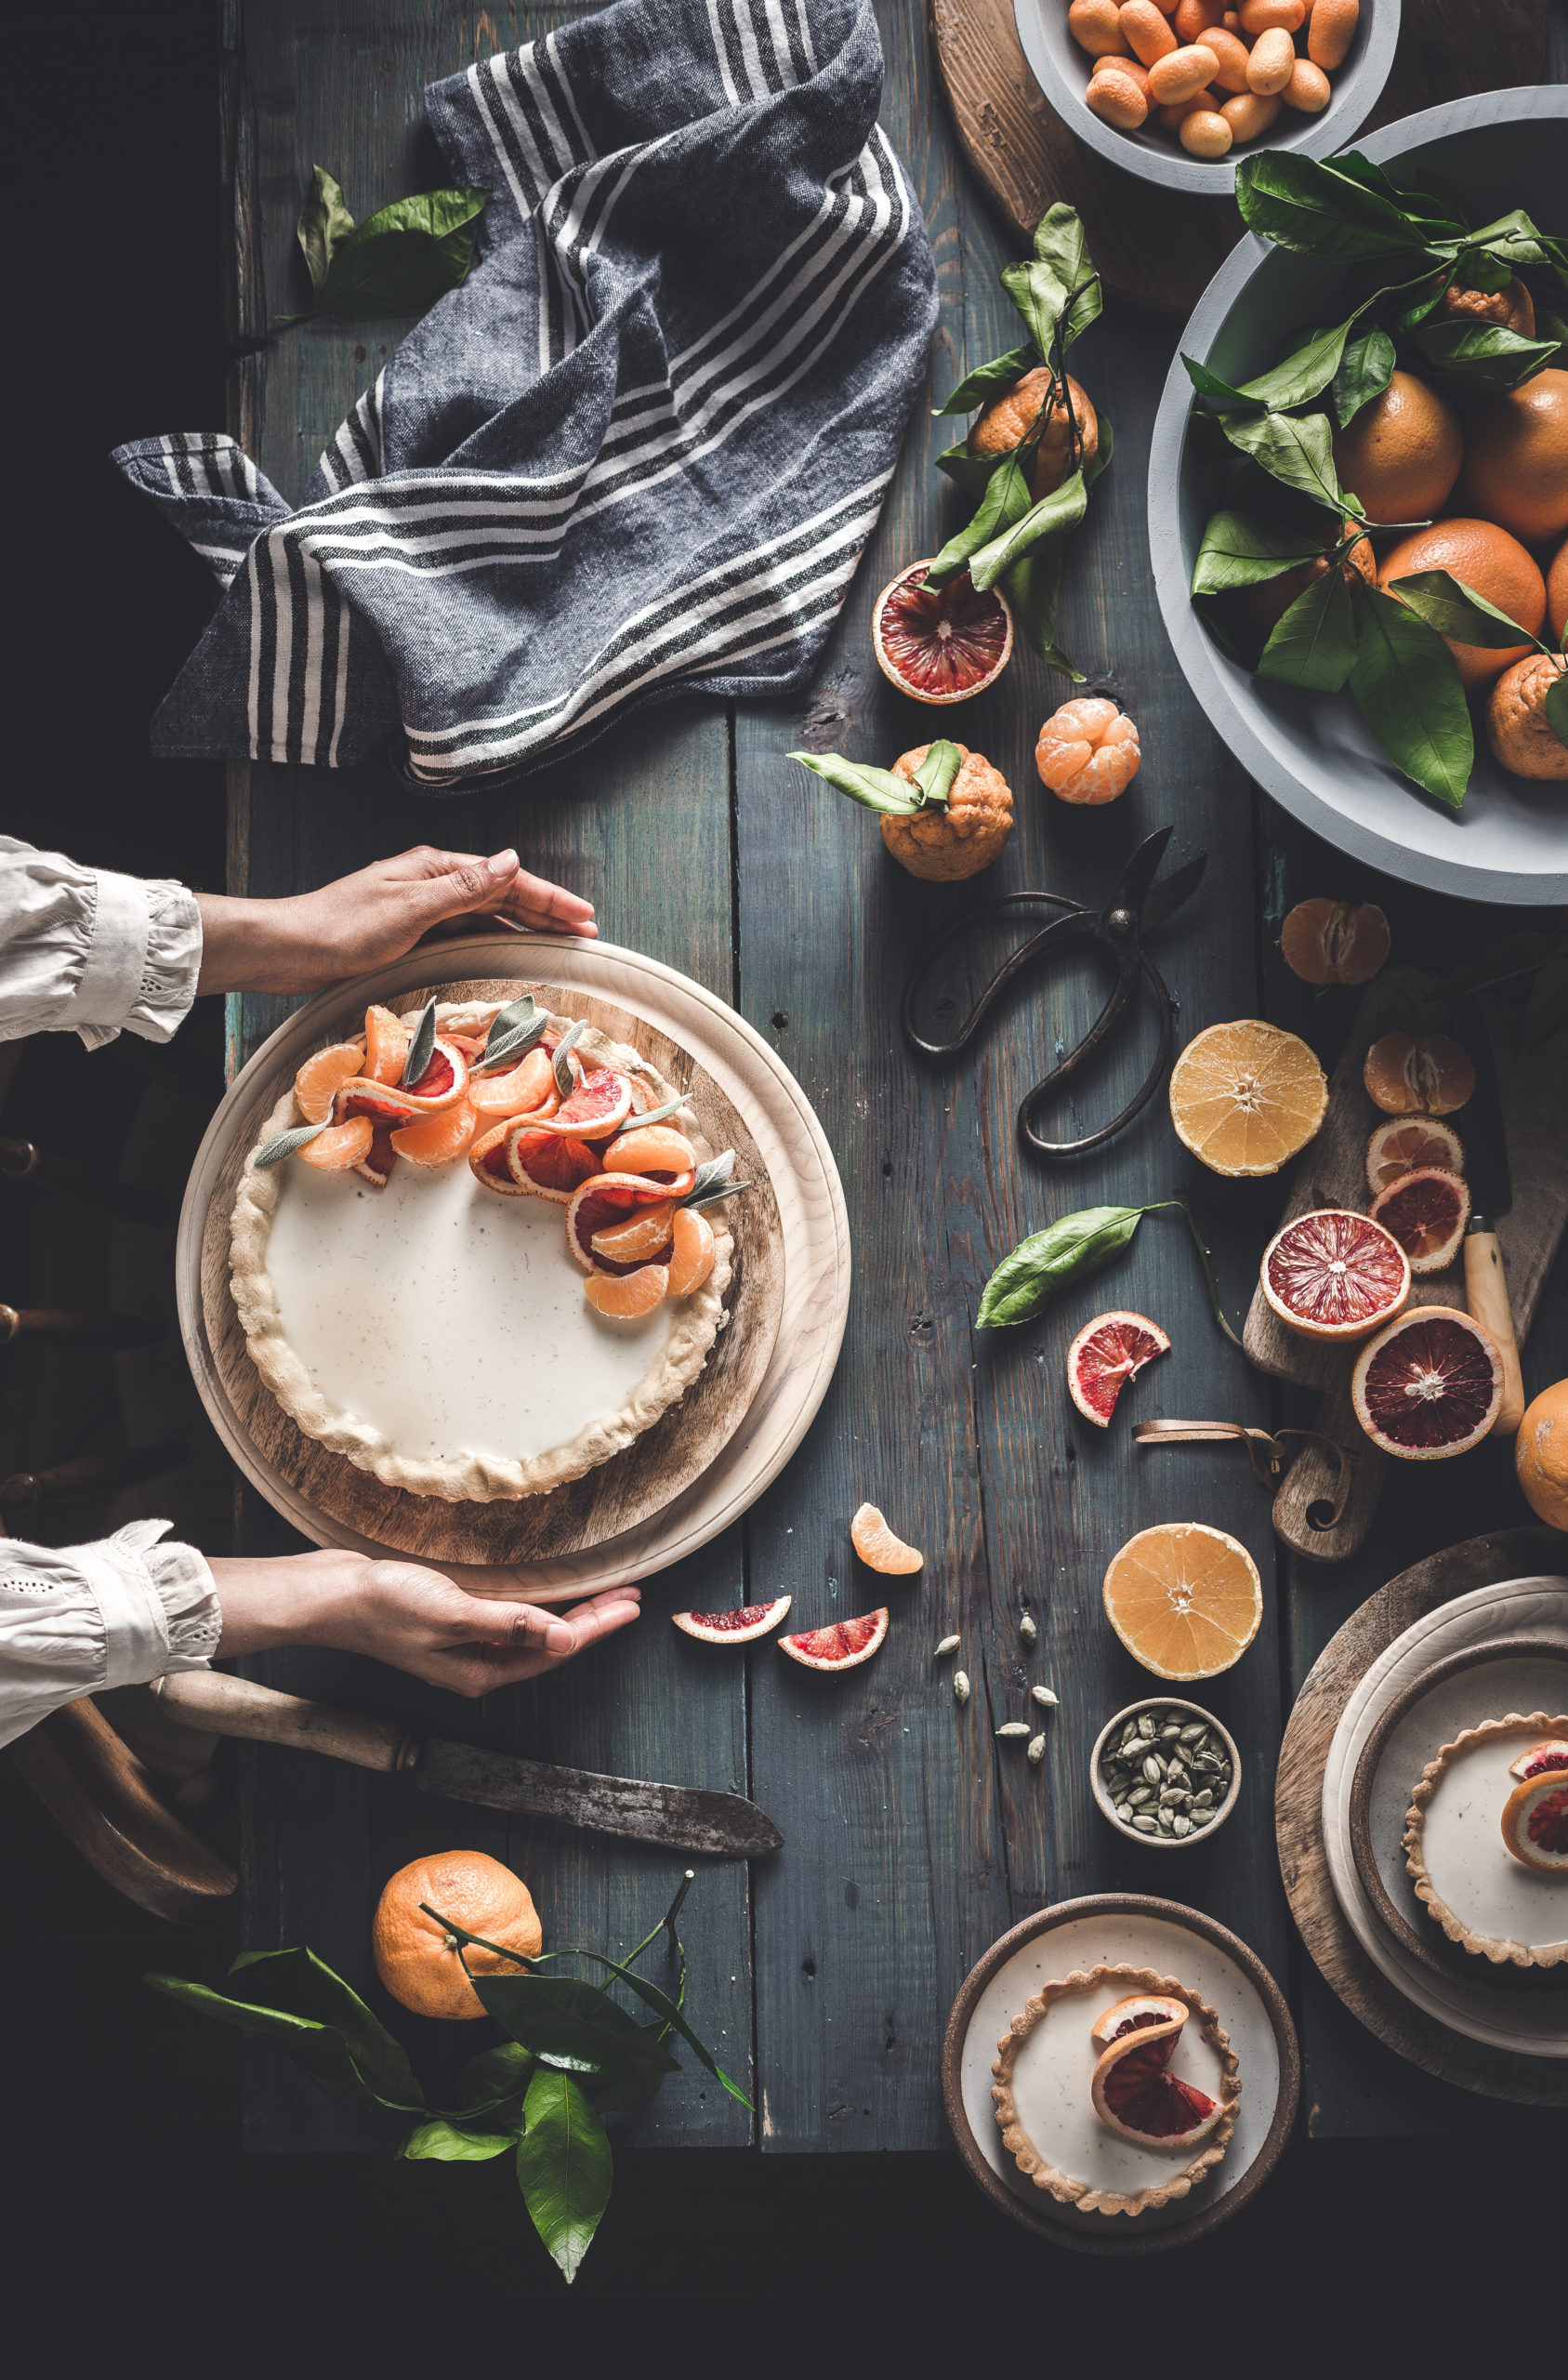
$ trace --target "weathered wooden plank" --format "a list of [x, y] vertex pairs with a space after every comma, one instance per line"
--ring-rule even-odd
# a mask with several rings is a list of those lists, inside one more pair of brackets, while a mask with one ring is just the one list
[[[231, 887], [270, 897], [306, 888], [419, 841], [484, 852], [512, 841], [533, 866], [593, 898], [604, 937], [643, 948], [728, 996], [732, 983], [728, 726], [715, 707], [674, 703], [634, 720], [577, 761], [509, 790], [438, 804], [408, 794], [384, 764], [336, 774], [265, 766], [235, 770], [231, 822]], [[234, 141], [235, 321], [242, 341], [302, 300], [293, 227], [313, 163], [336, 171], [357, 215], [436, 179], [440, 163], [422, 124], [422, 87], [494, 43], [489, 19], [409, 0], [381, 0], [372, 18], [347, 19], [327, 0], [247, 10], [232, 0], [228, 106]], [[679, 1874], [679, 1860], [438, 1804], [309, 1757], [247, 1752], [246, 1932], [252, 1946], [307, 1940], [370, 1993], [368, 1918], [384, 1878], [418, 1851], [462, 1842], [510, 1860], [531, 1880], [550, 1943], [630, 1944], [654, 1922]], [[744, 1672], [692, 1657], [665, 1616], [684, 1602], [709, 1607], [739, 1598], [741, 1562], [738, 1530], [651, 1585], [642, 1623], [560, 1677], [469, 1705], [344, 1658], [299, 1654], [256, 1665], [268, 1683], [406, 1713], [442, 1733], [586, 1767], [745, 1790]], [[256, 459], [284, 494], [297, 498], [325, 442], [407, 325], [305, 324], [241, 363], [233, 415]], [[705, 1871], [687, 1912], [692, 2015], [727, 2069], [744, 2082], [750, 2060], [749, 1908], [744, 1870]], [[274, 2149], [360, 2146], [375, 2135], [272, 2058], [253, 2060], [249, 2077], [251, 2143]], [[749, 2137], [748, 2118], [689, 2061], [638, 2126], [639, 2138], [731, 2145]], [[236, 1055], [243, 1060], [283, 1012], [277, 1002], [247, 998], [236, 1020]], [[253, 1550], [286, 1550], [288, 1533], [247, 1495], [241, 1535]], [[571, 11], [527, 7], [501, 24], [507, 45], [544, 33]], [[447, 2029], [428, 2027], [418, 2050], [434, 2071], [457, 2054]]]

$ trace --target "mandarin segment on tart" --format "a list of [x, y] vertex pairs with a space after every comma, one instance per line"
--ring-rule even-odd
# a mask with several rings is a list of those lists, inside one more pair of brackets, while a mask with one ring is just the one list
[[1415, 1894], [1450, 1941], [1475, 1958], [1501, 1967], [1554, 1968], [1568, 1964], [1568, 1717], [1537, 1712], [1482, 1720], [1463, 1731], [1427, 1764], [1411, 1797], [1403, 1841]]

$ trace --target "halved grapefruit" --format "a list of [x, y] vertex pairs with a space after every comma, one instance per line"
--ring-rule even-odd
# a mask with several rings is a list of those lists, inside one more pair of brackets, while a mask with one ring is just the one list
[[1392, 1118], [1379, 1125], [1368, 1140], [1365, 1163], [1368, 1186], [1374, 1195], [1387, 1189], [1408, 1173], [1423, 1167], [1440, 1167], [1462, 1176], [1465, 1167], [1465, 1151], [1460, 1138], [1450, 1125], [1437, 1117]]
[[861, 1664], [876, 1653], [886, 1635], [890, 1619], [888, 1606], [777, 1639], [781, 1650], [802, 1666], [820, 1671], [837, 1671]]
[[885, 676], [903, 693], [925, 704], [946, 705], [968, 699], [992, 684], [1007, 666], [1014, 644], [1011, 610], [998, 590], [977, 591], [966, 569], [941, 589], [928, 590], [924, 585], [931, 564], [928, 559], [908, 567], [880, 591], [873, 610], [872, 629], [876, 658]]
[[1501, 1821], [1504, 1843], [1514, 1858], [1537, 1872], [1561, 1876], [1568, 1872], [1568, 1777], [1558, 1771], [1522, 1780], [1514, 1788], [1504, 1809]]
[[1391, 1323], [1362, 1350], [1351, 1378], [1351, 1401], [1362, 1428], [1385, 1453], [1408, 1460], [1442, 1459], [1469, 1450], [1490, 1432], [1500, 1409], [1503, 1382], [1501, 1355], [1489, 1334], [1468, 1315], [1450, 1308], [1416, 1306]]
[[1223, 2112], [1222, 2104], [1167, 2071], [1187, 2012], [1184, 2004], [1166, 2003], [1180, 2008], [1179, 2018], [1164, 2018], [1154, 2013], [1129, 2016], [1101, 2054], [1091, 2079], [1091, 2100], [1099, 2121], [1118, 2137], [1141, 2147], [1185, 2151], [1211, 2132]]
[[1458, 1255], [1471, 1210], [1468, 1186], [1458, 1175], [1434, 1165], [1415, 1169], [1377, 1195], [1369, 1210], [1371, 1217], [1392, 1234], [1405, 1252], [1413, 1276], [1443, 1272]]
[[1411, 1264], [1398, 1240], [1382, 1224], [1352, 1210], [1329, 1209], [1309, 1212], [1285, 1226], [1271, 1243], [1261, 1263], [1260, 1282], [1267, 1303], [1285, 1325], [1299, 1335], [1324, 1341], [1352, 1342], [1370, 1335], [1401, 1311], [1409, 1294]]
[[1159, 1327], [1140, 1314], [1114, 1310], [1093, 1318], [1075, 1337], [1067, 1355], [1067, 1379], [1072, 1401], [1086, 1419], [1106, 1428], [1121, 1390], [1149, 1361], [1169, 1349], [1169, 1338]]
[[1561, 1739], [1548, 1739], [1537, 1744], [1516, 1757], [1509, 1765], [1509, 1774], [1518, 1779], [1524, 1780], [1551, 1772], [1568, 1771], [1568, 1743]]
[[1272, 1174], [1313, 1137], [1327, 1113], [1328, 1091], [1323, 1070], [1311, 1048], [1298, 1037], [1260, 1020], [1242, 1020], [1207, 1026], [1182, 1051], [1172, 1072], [1168, 1091], [1172, 1120], [1179, 1138], [1209, 1170], [1230, 1178]]
[[730, 1646], [751, 1642], [770, 1633], [789, 1610], [793, 1599], [786, 1594], [767, 1603], [749, 1606], [728, 1611], [703, 1613], [688, 1610], [672, 1615], [674, 1624], [687, 1634], [704, 1643]]
[[898, 1538], [890, 1528], [877, 1506], [863, 1501], [852, 1518], [850, 1533], [851, 1543], [859, 1558], [871, 1569], [889, 1575], [913, 1575], [923, 1568], [923, 1556], [920, 1552]]

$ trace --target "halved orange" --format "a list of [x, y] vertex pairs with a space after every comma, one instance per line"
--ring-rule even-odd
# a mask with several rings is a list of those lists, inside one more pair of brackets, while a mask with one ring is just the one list
[[376, 1129], [369, 1116], [356, 1116], [341, 1123], [331, 1125], [299, 1148], [297, 1154], [308, 1164], [323, 1170], [348, 1170], [359, 1165], [369, 1154]]
[[653, 1311], [665, 1296], [669, 1276], [665, 1266], [650, 1264], [626, 1276], [595, 1273], [585, 1279], [585, 1293], [590, 1304], [602, 1314], [618, 1318], [639, 1318]]
[[400, 1084], [410, 1044], [410, 1033], [389, 1009], [374, 1005], [367, 1009], [365, 1025], [365, 1063], [363, 1071], [367, 1078], [389, 1085]]
[[455, 1106], [391, 1132], [390, 1148], [414, 1164], [436, 1169], [466, 1155], [473, 1142], [480, 1121], [466, 1098]]
[[1117, 1553], [1104, 1576], [1104, 1611], [1124, 1646], [1148, 1671], [1173, 1682], [1215, 1676], [1232, 1666], [1253, 1641], [1262, 1619], [1260, 1574], [1245, 1548], [1225, 1532], [1199, 1523], [1166, 1523], [1138, 1533]]
[[334, 1097], [340, 1086], [361, 1075], [363, 1053], [357, 1044], [345, 1041], [314, 1053], [297, 1072], [295, 1086], [296, 1098], [302, 1118], [310, 1123], [325, 1122], [332, 1112]]
[[1272, 1174], [1315, 1135], [1326, 1114], [1328, 1092], [1323, 1070], [1310, 1047], [1298, 1037], [1259, 1020], [1245, 1020], [1210, 1026], [1196, 1036], [1178, 1059], [1169, 1086], [1170, 1113], [1179, 1138], [1208, 1169], [1228, 1178]]

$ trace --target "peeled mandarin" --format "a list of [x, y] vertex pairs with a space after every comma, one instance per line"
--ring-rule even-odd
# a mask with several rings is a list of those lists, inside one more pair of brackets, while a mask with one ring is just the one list
[[1290, 80], [1297, 63], [1295, 49], [1290, 35], [1281, 29], [1264, 31], [1256, 40], [1248, 61], [1247, 79], [1249, 89], [1262, 97], [1283, 93]]
[[672, 1229], [673, 1250], [668, 1268], [667, 1294], [676, 1297], [685, 1296], [702, 1285], [712, 1272], [716, 1254], [715, 1236], [705, 1215], [683, 1207], [676, 1211]]
[[1320, 112], [1327, 104], [1332, 94], [1327, 75], [1320, 68], [1297, 57], [1289, 80], [1280, 94], [1285, 105], [1298, 112], [1311, 114]]
[[1145, 66], [1152, 67], [1158, 61], [1178, 49], [1177, 38], [1168, 22], [1151, 0], [1123, 0], [1119, 14], [1120, 31], [1125, 43]]
[[1150, 97], [1160, 105], [1175, 104], [1190, 99], [1207, 85], [1218, 68], [1214, 53], [1200, 44], [1173, 51], [1150, 69]]
[[1309, 22], [1307, 46], [1309, 61], [1324, 70], [1336, 69], [1343, 62], [1356, 32], [1360, 11], [1360, 0], [1314, 0]]
[[1069, 30], [1078, 46], [1093, 56], [1126, 53], [1127, 46], [1120, 28], [1118, 0], [1071, 0], [1068, 15]]
[[1279, 30], [1293, 35], [1305, 21], [1307, 11], [1303, 0], [1243, 0], [1238, 14], [1241, 30], [1255, 42], [1260, 35], [1271, 31]]
[[1086, 96], [1087, 104], [1093, 112], [1118, 130], [1131, 132], [1140, 129], [1147, 120], [1149, 108], [1143, 90], [1130, 77], [1113, 68], [1091, 76]]
[[1203, 34], [1203, 46], [1210, 49], [1218, 60], [1218, 70], [1212, 81], [1220, 91], [1232, 94], [1248, 92], [1246, 74], [1250, 53], [1245, 44], [1222, 27], [1215, 26]]
[[1234, 141], [1243, 142], [1257, 139], [1269, 130], [1280, 113], [1283, 102], [1278, 96], [1262, 97], [1249, 91], [1225, 100], [1219, 111], [1223, 118], [1231, 125]]

